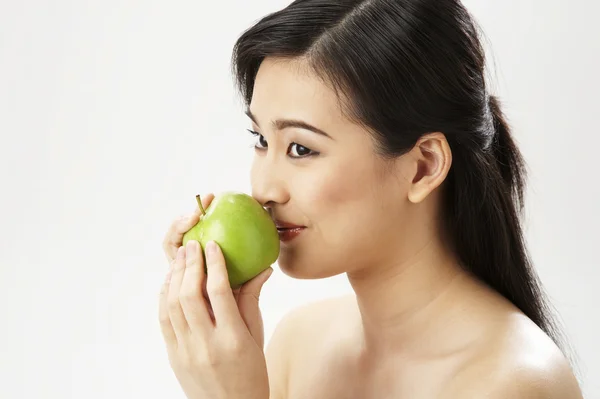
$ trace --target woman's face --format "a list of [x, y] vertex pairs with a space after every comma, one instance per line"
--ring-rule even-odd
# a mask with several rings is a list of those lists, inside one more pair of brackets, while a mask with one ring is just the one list
[[[299, 61], [276, 61], [268, 59], [262, 63], [256, 79], [252, 100], [249, 109], [252, 121], [252, 130], [260, 135], [256, 136], [257, 147], [251, 171], [252, 195], [270, 210], [273, 219], [306, 227], [293, 240], [282, 242], [278, 265], [287, 275], [297, 278], [323, 278], [367, 267], [374, 262], [380, 262], [404, 245], [411, 224], [408, 218], [407, 179], [403, 177], [403, 156], [393, 161], [384, 161], [376, 155], [373, 141], [366, 130], [343, 117], [335, 93], [316, 77], [308, 73]], [[324, 133], [311, 131], [308, 125], [315, 127]], [[302, 122], [308, 126], [303, 127], [289, 121]]]

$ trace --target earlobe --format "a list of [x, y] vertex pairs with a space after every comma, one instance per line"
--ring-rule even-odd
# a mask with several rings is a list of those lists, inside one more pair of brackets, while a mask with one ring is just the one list
[[421, 137], [413, 149], [415, 166], [414, 170], [416, 171], [409, 189], [408, 196], [409, 200], [413, 203], [420, 203], [432, 192], [443, 183], [449, 171], [452, 160], [452, 156], [450, 147], [445, 137], [442, 133], [431, 133]]

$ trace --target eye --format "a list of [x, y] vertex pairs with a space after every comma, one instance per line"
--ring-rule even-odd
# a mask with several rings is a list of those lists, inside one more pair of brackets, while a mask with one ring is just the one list
[[300, 145], [296, 143], [292, 143], [290, 146], [290, 153], [293, 159], [294, 158], [301, 158], [316, 155], [316, 153], [312, 150], [304, 146]]
[[247, 129], [249, 133], [253, 135], [254, 136], [258, 137], [258, 140], [256, 144], [255, 143], [255, 148], [259, 149], [263, 149], [268, 147], [268, 144], [265, 138], [260, 133]]
[[[291, 158], [304, 158], [317, 155], [319, 154], [309, 148], [296, 143], [291, 143], [288, 152]], [[250, 134], [258, 138], [257, 142], [254, 144], [254, 148], [261, 150], [268, 148], [268, 144], [264, 136], [257, 132], [249, 129], [246, 129]]]

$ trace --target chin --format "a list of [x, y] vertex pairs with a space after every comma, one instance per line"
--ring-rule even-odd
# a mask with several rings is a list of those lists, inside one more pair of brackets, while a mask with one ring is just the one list
[[329, 265], [321, 261], [314, 260], [302, 255], [301, 253], [287, 252], [282, 251], [277, 261], [278, 266], [283, 273], [292, 278], [307, 280], [328, 278], [345, 272], [345, 270], [339, 270], [341, 265]]

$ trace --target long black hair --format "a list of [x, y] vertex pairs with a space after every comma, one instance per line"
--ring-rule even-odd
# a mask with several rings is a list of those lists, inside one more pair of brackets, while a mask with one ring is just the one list
[[508, 299], [545, 332], [564, 351], [564, 342], [527, 251], [521, 220], [526, 174], [525, 163], [502, 112], [499, 100], [488, 92], [485, 80], [485, 55], [480, 39], [481, 30], [459, 0], [296, 0], [284, 9], [265, 16], [241, 35], [235, 45], [232, 64], [235, 80], [246, 104], [250, 105], [255, 78], [261, 62], [267, 57], [303, 59], [344, 100], [346, 116], [372, 130], [380, 156], [391, 158], [408, 152], [424, 133], [443, 132], [451, 148], [453, 160], [445, 185], [443, 201], [445, 226], [456, 253], [465, 269]]

